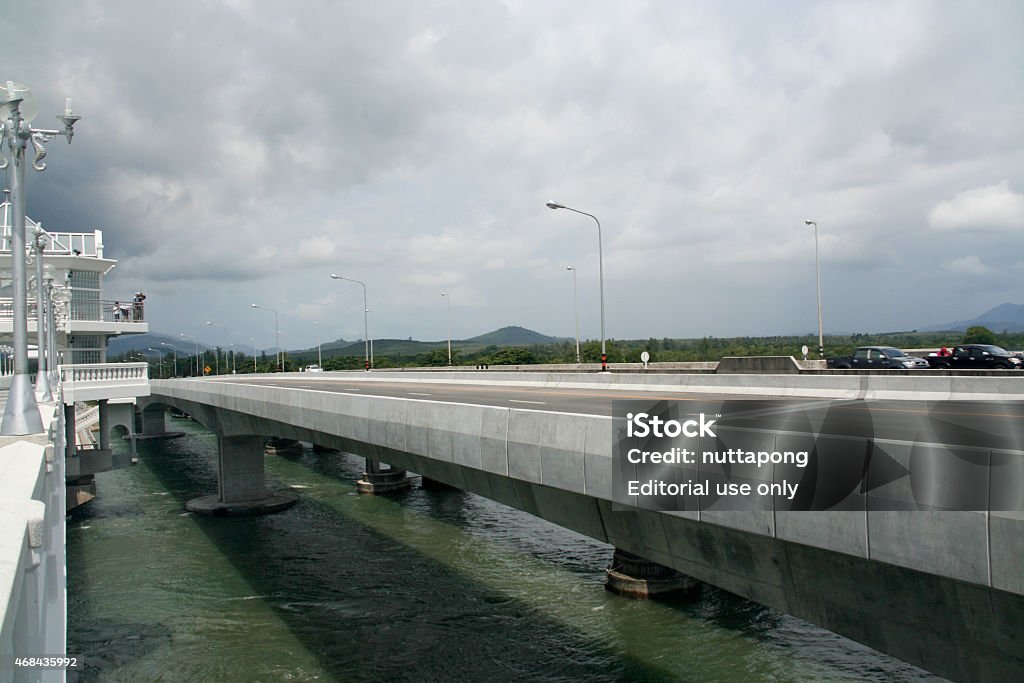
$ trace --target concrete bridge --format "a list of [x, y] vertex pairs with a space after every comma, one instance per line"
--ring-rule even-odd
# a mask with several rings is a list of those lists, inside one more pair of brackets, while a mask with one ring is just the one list
[[[163, 433], [165, 405], [183, 410], [219, 435], [219, 492], [193, 502], [208, 513], [274, 509], [288, 504], [287, 496], [267, 491], [262, 470], [266, 436], [296, 439], [366, 457], [368, 482], [395, 482], [405, 469], [509, 505], [614, 546], [618, 550], [656, 563], [819, 625], [951, 679], [969, 681], [1024, 680], [1024, 514], [992, 506], [968, 512], [872, 509], [870, 492], [862, 510], [791, 513], [775, 509], [737, 512], [622, 510], [613, 494], [611, 400], [645, 396], [671, 401], [736, 397], [915, 400], [987, 402], [993, 409], [1024, 405], [1024, 377], [757, 375], [515, 375], [480, 372], [433, 374], [375, 372], [280, 375], [152, 382], [152, 396], [140, 399], [144, 434]], [[1015, 495], [1024, 491], [1024, 467], [1009, 468], [987, 486]], [[906, 463], [912, 447], [905, 438], [875, 438], [892, 459]], [[996, 417], [1019, 431], [1021, 412]], [[994, 458], [995, 449], [982, 443], [967, 446]], [[381, 462], [393, 467], [379, 475]]]

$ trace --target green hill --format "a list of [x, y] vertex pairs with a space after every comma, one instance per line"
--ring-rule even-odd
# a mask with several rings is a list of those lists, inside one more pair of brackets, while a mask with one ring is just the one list
[[567, 339], [544, 335], [535, 331], [518, 326], [507, 326], [494, 331], [465, 340], [465, 344], [477, 344], [483, 346], [493, 345], [498, 346], [525, 346], [547, 344], [565, 341]]

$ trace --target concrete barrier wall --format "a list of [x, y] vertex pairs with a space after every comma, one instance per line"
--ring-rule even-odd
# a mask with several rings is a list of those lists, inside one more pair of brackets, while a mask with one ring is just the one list
[[[273, 374], [272, 378], [299, 378], [313, 382], [342, 378], [348, 381], [391, 381], [470, 384], [601, 390], [629, 389], [635, 391], [666, 391], [712, 393], [741, 396], [781, 396], [846, 399], [931, 400], [960, 400], [993, 401], [1024, 400], [1024, 371], [1002, 371], [991, 374], [970, 376], [933, 373], [929, 371], [904, 372], [893, 370], [878, 375], [853, 371], [841, 374], [692, 374], [528, 373], [521, 374], [485, 371], [417, 372], [376, 371], [372, 372], [290, 373]], [[191, 381], [198, 382], [230, 382], [239, 378], [230, 375]]]
[[[62, 655], [66, 650], [66, 605], [64, 531], [65, 527], [65, 501], [61, 410], [54, 411], [54, 404], [41, 404], [40, 408], [47, 431], [41, 434], [17, 437], [0, 437], [0, 616], [0, 661], [10, 668], [13, 655], [39, 654]], [[63, 681], [64, 671], [35, 671], [24, 678], [16, 676], [13, 680], [40, 680]], [[12, 680], [13, 669], [0, 670], [0, 680]]]

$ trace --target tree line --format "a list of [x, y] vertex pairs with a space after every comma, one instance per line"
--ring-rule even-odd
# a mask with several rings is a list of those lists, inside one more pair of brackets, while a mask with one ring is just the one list
[[[726, 356], [800, 356], [804, 344], [812, 351], [810, 357], [816, 357], [817, 337], [813, 335], [797, 336], [734, 337], [724, 338], [710, 336], [690, 339], [650, 338], [643, 340], [606, 340], [608, 359], [611, 363], [640, 362], [642, 352], [649, 352], [651, 362], [717, 361]], [[996, 344], [1012, 351], [1024, 349], [1024, 333], [996, 333], [982, 326], [973, 326], [965, 332], [918, 332], [860, 333], [827, 336], [825, 345], [827, 356], [848, 356], [859, 346], [886, 345], [905, 349], [951, 347], [962, 342]], [[452, 347], [452, 363], [459, 366], [553, 364], [571, 364], [576, 362], [576, 346], [571, 340], [546, 344], [502, 347], [494, 345], [470, 351]], [[240, 374], [274, 372], [277, 368], [277, 356], [264, 353], [254, 359], [252, 355], [215, 348], [199, 353], [200, 374], [229, 374], [234, 371]], [[448, 366], [448, 353], [445, 347], [417, 354], [385, 353], [375, 355], [375, 368], [425, 367]], [[173, 375], [171, 354], [164, 354], [162, 370], [159, 362], [150, 354], [130, 352], [109, 358], [110, 362], [144, 361], [149, 363], [151, 377], [168, 377]], [[364, 368], [364, 355], [328, 355], [323, 357], [323, 369], [328, 370], [356, 370]], [[284, 353], [283, 371], [294, 372], [317, 362], [317, 353], [308, 351]], [[601, 347], [599, 340], [588, 340], [580, 345], [581, 360], [585, 363], [600, 363]], [[177, 376], [193, 376], [197, 375], [195, 355], [177, 354]]]

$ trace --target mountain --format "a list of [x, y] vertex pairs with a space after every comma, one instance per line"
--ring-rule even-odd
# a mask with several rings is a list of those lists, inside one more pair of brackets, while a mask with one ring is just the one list
[[[488, 346], [524, 346], [546, 344], [561, 342], [568, 339], [548, 336], [519, 326], [509, 326], [482, 335], [462, 340], [452, 339], [452, 348], [471, 353], [478, 351]], [[419, 341], [411, 339], [372, 339], [374, 356], [397, 355], [410, 356], [425, 353], [435, 349], [447, 348], [447, 339], [435, 341]], [[321, 345], [323, 354], [332, 356], [362, 356], [365, 352], [364, 341], [347, 342], [342, 340]], [[316, 357], [317, 351], [316, 346], [308, 349], [290, 351], [291, 356], [307, 359]]]
[[1018, 304], [1004, 303], [989, 310], [973, 319], [953, 322], [921, 328], [924, 331], [963, 331], [972, 326], [979, 325], [984, 326], [995, 332], [1019, 332], [1024, 331], [1024, 305]]
[[567, 339], [544, 335], [535, 331], [518, 326], [507, 326], [494, 331], [465, 340], [465, 343], [502, 346], [524, 346], [557, 343]]
[[[196, 347], [194, 342], [178, 337], [154, 333], [128, 334], [110, 338], [108, 345], [108, 356], [115, 356], [134, 351], [142, 352], [150, 348], [158, 349], [166, 353], [172, 352], [172, 348], [178, 353], [184, 355], [194, 355]], [[202, 343], [198, 344], [200, 351], [206, 350], [212, 347]], [[169, 346], [160, 346], [165, 343]]]

